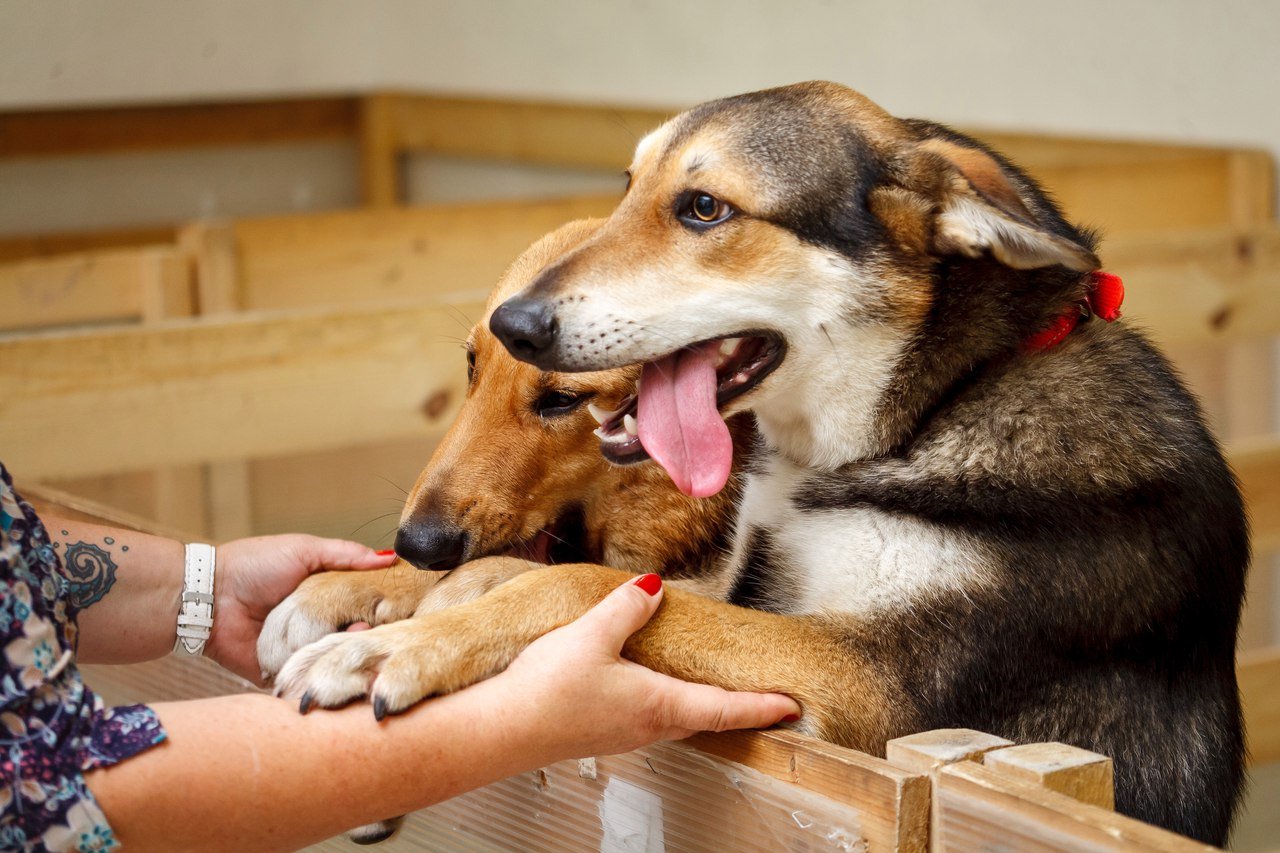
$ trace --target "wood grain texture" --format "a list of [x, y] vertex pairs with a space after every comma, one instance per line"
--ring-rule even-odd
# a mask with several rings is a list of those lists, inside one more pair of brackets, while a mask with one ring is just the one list
[[1246, 734], [1251, 764], [1265, 764], [1280, 761], [1280, 647], [1240, 653], [1237, 663], [1237, 670], [1246, 724]]
[[990, 751], [983, 756], [982, 764], [998, 773], [1037, 784], [1087, 804], [1114, 810], [1113, 766], [1111, 759], [1104, 755], [1061, 743], [1037, 743], [1016, 746]]

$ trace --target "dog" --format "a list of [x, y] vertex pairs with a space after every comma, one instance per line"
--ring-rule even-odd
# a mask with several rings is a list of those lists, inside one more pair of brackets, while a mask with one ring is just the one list
[[[1225, 842], [1242, 783], [1244, 746], [1233, 654], [1250, 551], [1239, 490], [1196, 404], [1163, 357], [1129, 326], [1079, 316], [1100, 301], [1095, 235], [1071, 225], [1034, 182], [991, 148], [938, 124], [893, 117], [860, 94], [832, 83], [807, 83], [715, 101], [683, 113], [639, 142], [623, 201], [606, 221], [487, 315], [488, 328], [517, 359], [558, 375], [638, 367], [637, 393], [605, 416], [601, 444], [607, 457], [630, 444], [629, 416], [641, 448], [618, 462], [653, 457], [686, 495], [715, 495], [730, 478], [732, 446], [724, 418], [751, 412], [761, 436], [743, 486], [725, 569], [724, 602], [672, 589], [655, 619], [627, 643], [630, 658], [678, 676], [741, 689], [787, 691], [805, 707], [801, 730], [875, 754], [890, 737], [932, 728], [969, 726], [1017, 741], [1063, 741], [1114, 758], [1117, 810], [1210, 843]], [[533, 638], [580, 615], [627, 575], [597, 566], [510, 568], [501, 580], [490, 559], [473, 563], [491, 590], [471, 601], [361, 633], [321, 639], [290, 657], [279, 677], [284, 692], [327, 707], [369, 693], [380, 715], [499, 672]], [[415, 491], [402, 517], [400, 536], [409, 544], [431, 498]]]

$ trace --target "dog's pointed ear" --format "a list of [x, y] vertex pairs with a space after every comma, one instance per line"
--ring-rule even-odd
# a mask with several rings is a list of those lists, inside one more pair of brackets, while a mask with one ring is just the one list
[[1053, 232], [1040, 223], [1020, 195], [1013, 180], [999, 162], [983, 150], [940, 139], [929, 139], [917, 146], [907, 170], [904, 186], [885, 186], [876, 189], [869, 200], [872, 210], [905, 247], [942, 256], [958, 254], [976, 258], [989, 251], [1000, 263], [1015, 269], [1032, 269], [1058, 265], [1082, 272], [1099, 269], [1100, 261], [1088, 247]]

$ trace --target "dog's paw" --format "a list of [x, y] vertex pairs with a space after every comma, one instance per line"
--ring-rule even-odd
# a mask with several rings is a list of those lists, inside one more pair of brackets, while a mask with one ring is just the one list
[[376, 844], [389, 839], [397, 832], [405, 819], [401, 816], [358, 827], [349, 832], [348, 837], [354, 844], [367, 845]]
[[500, 655], [494, 643], [468, 643], [470, 634], [465, 619], [452, 618], [450, 611], [428, 616], [414, 618], [354, 633], [331, 634], [297, 651], [286, 663], [277, 678], [277, 695], [298, 699], [303, 713], [312, 707], [335, 708], [368, 695], [377, 719], [403, 711], [425, 698], [459, 690], [502, 669], [516, 653]]
[[379, 570], [319, 573], [308, 578], [268, 615], [258, 639], [258, 658], [264, 680], [270, 682], [294, 652], [327, 635], [344, 630], [350, 624], [363, 621], [375, 626], [406, 618], [412, 614], [437, 578], [400, 565], [384, 571]]
[[526, 572], [536, 569], [545, 568], [545, 565], [513, 557], [496, 556], [477, 559], [462, 565], [444, 575], [440, 582], [427, 591], [419, 603], [414, 615], [421, 616], [474, 601], [499, 586]]

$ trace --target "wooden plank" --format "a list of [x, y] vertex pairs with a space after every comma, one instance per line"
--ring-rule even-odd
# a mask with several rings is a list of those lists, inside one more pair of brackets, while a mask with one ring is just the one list
[[191, 541], [197, 531], [167, 527], [151, 519], [124, 511], [113, 505], [107, 504], [45, 484], [35, 482], [27, 479], [18, 472], [15, 476], [15, 487], [20, 494], [33, 505], [39, 515], [44, 516], [54, 515], [93, 523], [126, 528], [185, 541]]
[[66, 232], [9, 236], [0, 236], [0, 262], [7, 262], [60, 255], [121, 248], [135, 248], [154, 245], [171, 244], [176, 241], [177, 227], [170, 225], [148, 227], [111, 229], [89, 232]]
[[1114, 809], [1113, 765], [1111, 759], [1104, 755], [1061, 743], [1035, 743], [999, 749], [984, 754], [982, 764], [998, 773], [1031, 782], [1053, 791], [1064, 794], [1078, 801], [1103, 808]]
[[240, 279], [239, 253], [234, 228], [225, 222], [199, 222], [182, 228], [178, 235], [178, 245], [189, 257], [192, 265], [199, 313], [206, 316], [236, 312], [246, 306]]
[[237, 288], [246, 309], [273, 309], [328, 305], [364, 305], [387, 299], [408, 299], [447, 295], [484, 298], [511, 260], [542, 235], [572, 219], [609, 214], [618, 199], [611, 196], [532, 202], [492, 202], [239, 220], [234, 225], [234, 250], [238, 266]]
[[[465, 373], [459, 347], [459, 313], [478, 318], [483, 307], [477, 302], [443, 306], [418, 303], [360, 312], [299, 312], [285, 316], [253, 315], [241, 319], [170, 322], [158, 326], [48, 334], [0, 341], [0, 445], [6, 449], [6, 462], [29, 478], [88, 476], [160, 466], [266, 456], [408, 437], [452, 419], [464, 392]], [[423, 402], [430, 398], [446, 401], [424, 413]]]
[[1250, 761], [1254, 764], [1265, 764], [1280, 761], [1280, 646], [1241, 654], [1238, 659], [1237, 670], [1245, 719]]
[[929, 784], [925, 775], [897, 767], [884, 760], [783, 730], [770, 730], [761, 732], [730, 732], [697, 735], [685, 741], [701, 751], [748, 766], [769, 776], [794, 783], [805, 789], [859, 809], [862, 830], [872, 850], [925, 850], [928, 842]]
[[936, 822], [935, 849], [976, 850], [994, 849], [1028, 851], [1095, 850], [1131, 851], [1136, 850], [1184, 851], [1214, 849], [1178, 835], [1098, 807], [1088, 805], [1034, 783], [1008, 777], [973, 762], [959, 762], [940, 769], [934, 782]]
[[1240, 482], [1248, 507], [1252, 529], [1254, 550], [1259, 554], [1280, 551], [1280, 436], [1269, 436], [1252, 440], [1236, 442], [1229, 446], [1228, 459]]
[[1274, 309], [1280, 289], [1280, 227], [1272, 226], [1249, 229], [1214, 229], [1128, 237], [1105, 242], [1102, 252], [1106, 268], [1122, 276], [1126, 287], [1125, 318], [1149, 330], [1160, 343], [1240, 340], [1280, 334], [1280, 313]]
[[45, 259], [35, 259], [0, 265], [0, 305], [5, 306], [0, 318], [0, 331], [46, 328], [87, 323], [128, 322], [191, 314], [194, 306], [190, 279], [184, 259], [172, 248], [150, 247], [142, 249], [113, 250]]
[[887, 760], [895, 766], [919, 773], [932, 774], [945, 765], [959, 761], [978, 761], [988, 752], [1013, 746], [1012, 741], [982, 732], [969, 729], [938, 729], [919, 733], [890, 740], [886, 745]]
[[147, 105], [0, 112], [0, 157], [31, 157], [108, 152], [157, 150], [228, 145], [246, 145], [354, 137], [356, 126], [356, 99], [348, 96]]
[[635, 145], [643, 135], [659, 125], [677, 111], [544, 102], [437, 97], [391, 92], [385, 96], [392, 106], [399, 150], [482, 158], [534, 164], [614, 168], [621, 171], [629, 164]]

